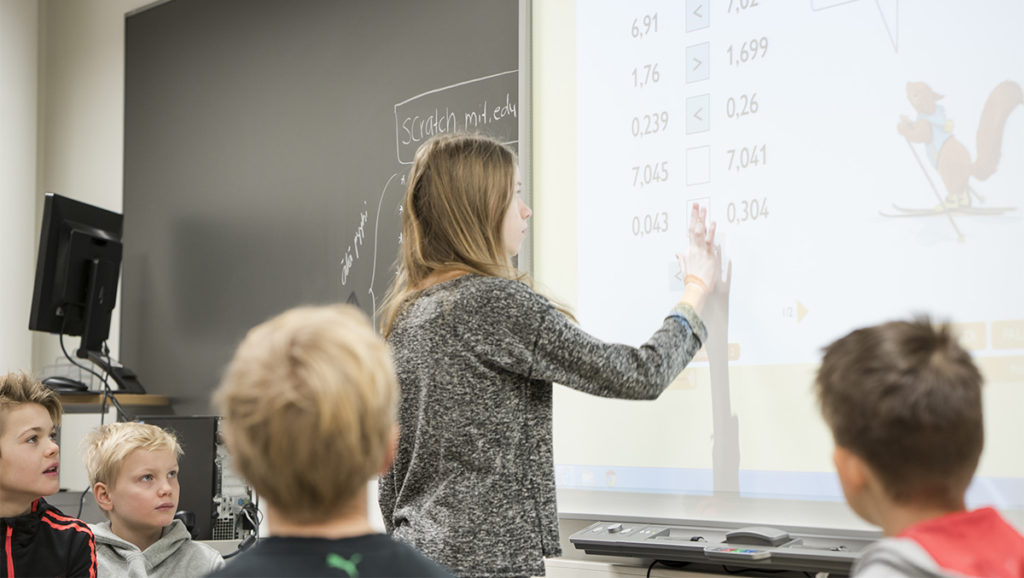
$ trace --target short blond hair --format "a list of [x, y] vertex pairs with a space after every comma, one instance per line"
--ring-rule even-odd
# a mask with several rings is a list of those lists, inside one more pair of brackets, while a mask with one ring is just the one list
[[113, 488], [128, 455], [138, 449], [149, 451], [171, 450], [178, 459], [184, 453], [174, 434], [155, 425], [138, 422], [118, 422], [103, 425], [91, 431], [83, 441], [84, 454], [83, 458], [91, 486], [101, 482]]
[[22, 371], [10, 372], [0, 377], [0, 434], [5, 426], [5, 418], [8, 411], [29, 403], [38, 404], [46, 409], [55, 426], [60, 424], [62, 413], [62, 407], [58, 395], [38, 381]]
[[379, 472], [388, 457], [397, 412], [398, 390], [389, 347], [374, 331], [365, 314], [351, 305], [294, 308], [251, 329], [237, 350], [213, 399], [223, 416], [223, 436], [237, 468], [261, 497], [296, 523], [315, 523], [339, 517], [369, 480]]

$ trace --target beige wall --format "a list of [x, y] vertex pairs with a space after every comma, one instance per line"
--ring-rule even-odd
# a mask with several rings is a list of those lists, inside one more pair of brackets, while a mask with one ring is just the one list
[[[42, 195], [47, 192], [54, 192], [118, 212], [122, 211], [124, 79], [124, 13], [150, 3], [142, 0], [43, 0], [40, 4], [39, 27], [40, 46], [39, 79], [39, 160], [38, 181], [34, 191], [36, 200], [35, 227], [41, 217]], [[32, 367], [37, 372], [61, 356], [57, 338], [51, 335], [35, 333], [32, 338]], [[114, 310], [109, 342], [114, 358], [118, 353], [120, 306]], [[70, 344], [77, 347], [77, 339], [71, 339]]]
[[36, 3], [24, 0], [0, 0], [0, 271], [3, 279], [0, 283], [0, 372], [16, 370], [31, 370], [31, 335], [27, 328], [33, 281], [35, 245], [34, 235], [36, 159], [37, 79], [38, 58], [37, 43], [39, 10]]
[[[58, 343], [54, 336], [30, 332], [27, 328], [43, 193], [55, 192], [116, 211], [122, 208], [124, 13], [147, 3], [141, 0], [0, 0], [0, 201], [0, 264], [6, 280], [0, 287], [0, 370], [25, 369], [38, 373], [60, 355]], [[110, 342], [116, 356], [119, 313], [116, 309]]]

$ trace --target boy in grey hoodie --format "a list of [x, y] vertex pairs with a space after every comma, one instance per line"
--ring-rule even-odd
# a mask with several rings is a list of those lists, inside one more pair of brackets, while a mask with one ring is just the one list
[[122, 576], [134, 578], [200, 576], [222, 567], [225, 562], [218, 552], [208, 545], [192, 541], [189, 533], [181, 521], [174, 519], [179, 497], [178, 459], [183, 452], [174, 435], [154, 425], [132, 422], [122, 422], [100, 426], [86, 438], [85, 463], [96, 502], [109, 518], [107, 522], [90, 525], [96, 540], [100, 576]]

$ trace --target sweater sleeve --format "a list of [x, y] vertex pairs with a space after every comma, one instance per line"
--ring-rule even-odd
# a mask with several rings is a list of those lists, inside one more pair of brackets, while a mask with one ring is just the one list
[[68, 555], [68, 577], [83, 577], [96, 578], [98, 571], [97, 549], [94, 537], [91, 532], [75, 532]]
[[924, 548], [909, 538], [890, 537], [874, 542], [864, 549], [852, 567], [852, 575], [869, 578], [886, 578], [908, 576], [939, 578], [951, 578], [961, 575], [946, 571], [935, 562]]
[[[521, 283], [505, 282], [506, 291], [495, 291], [488, 300], [491, 310], [483, 314], [477, 342], [494, 356], [494, 362], [506, 369], [535, 380], [556, 382], [568, 387], [597, 396], [626, 399], [655, 399], [664, 391], [697, 353], [708, 334], [705, 326], [694, 310], [687, 305], [679, 305], [670, 311], [660, 328], [640, 347], [604, 342], [589, 334], [553, 306], [550, 302]], [[490, 333], [490, 340], [483, 342], [485, 333]]]
[[378, 482], [378, 501], [387, 534], [392, 534], [394, 530], [394, 520], [393, 515], [395, 507], [396, 495], [393, 468], [388, 471], [379, 477]]

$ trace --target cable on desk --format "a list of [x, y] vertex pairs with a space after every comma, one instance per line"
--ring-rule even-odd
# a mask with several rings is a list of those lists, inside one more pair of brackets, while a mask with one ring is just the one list
[[691, 564], [690, 562], [680, 561], [672, 561], [660, 560], [656, 559], [648, 566], [646, 577], [650, 578], [652, 570], [656, 564], [661, 564], [669, 568], [681, 568], [687, 566]]
[[262, 521], [262, 516], [255, 502], [250, 501], [242, 507], [240, 513], [249, 524], [250, 528], [250, 533], [239, 545], [236, 551], [223, 555], [224, 560], [229, 559], [245, 551], [259, 541], [259, 527]]
[[756, 568], [752, 567], [748, 568], [743, 568], [736, 570], [730, 570], [726, 565], [721, 565], [724, 571], [729, 574], [741, 574], [754, 571], [772, 574], [777, 574], [781, 573], [790, 572], [790, 570], [782, 569], [772, 569]]

